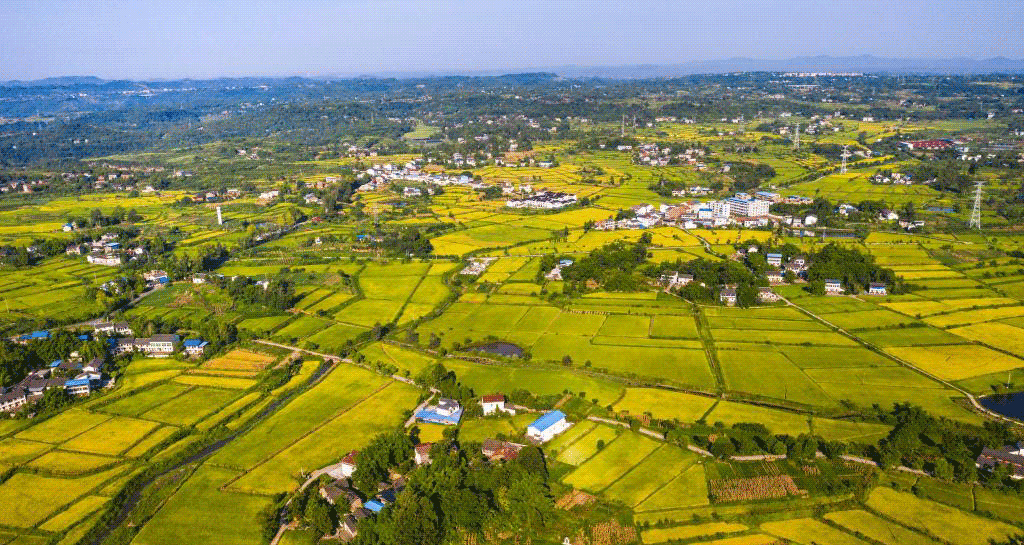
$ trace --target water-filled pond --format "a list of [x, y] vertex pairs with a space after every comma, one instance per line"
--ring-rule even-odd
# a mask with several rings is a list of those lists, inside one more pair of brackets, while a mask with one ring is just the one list
[[522, 357], [525, 352], [522, 348], [514, 344], [506, 342], [493, 342], [473, 347], [473, 350], [479, 351], [507, 357]]
[[990, 410], [1012, 418], [1024, 419], [1024, 392], [1015, 392], [1017, 393], [991, 395], [979, 398], [979, 402], [986, 408]]

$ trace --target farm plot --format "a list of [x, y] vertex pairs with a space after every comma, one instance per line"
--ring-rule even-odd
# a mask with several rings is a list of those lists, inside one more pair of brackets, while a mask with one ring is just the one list
[[41, 525], [40, 529], [47, 531], [57, 532], [61, 532], [83, 519], [87, 516], [99, 510], [110, 498], [94, 495], [90, 495], [83, 498], [64, 511], [51, 518]]
[[1014, 306], [1012, 307], [1004, 307], [961, 311], [924, 318], [924, 321], [934, 326], [942, 328], [957, 325], [967, 325], [998, 320], [1005, 318], [1024, 316], [1024, 306]]
[[584, 363], [589, 360], [597, 367], [615, 372], [663, 379], [698, 388], [709, 389], [715, 386], [704, 350], [677, 348], [673, 349], [629, 346], [621, 345], [598, 345], [590, 343], [587, 338], [571, 335], [543, 335], [531, 349], [535, 360], [546, 361], [562, 361], [567, 354], [574, 362]]
[[461, 382], [480, 392], [509, 392], [521, 387], [537, 395], [546, 395], [561, 394], [565, 388], [573, 392], [586, 392], [586, 399], [598, 399], [598, 403], [603, 405], [612, 403], [621, 396], [622, 386], [615, 382], [573, 373], [568, 370], [553, 370], [522, 367], [500, 367], [477, 364], [455, 359], [447, 359], [442, 362], [446, 368], [455, 371]]
[[[994, 322], [949, 329], [949, 332], [969, 340], [977, 341], [1024, 358], [1024, 343], [1022, 339], [1024, 335], [1024, 328], [1017, 327], [1004, 323]], [[1024, 359], [1019, 363], [1024, 367]]]
[[726, 382], [726, 386], [730, 389], [811, 405], [829, 405], [836, 404], [805, 373], [781, 353], [763, 351], [749, 352], [730, 350], [720, 350], [719, 356]]
[[16, 473], [0, 485], [0, 525], [22, 528], [32, 527], [121, 471], [117, 468], [80, 478], [56, 478], [27, 473]]
[[598, 492], [610, 485], [653, 451], [661, 444], [649, 438], [631, 433], [626, 433], [619, 437], [591, 458], [587, 462], [565, 477], [564, 481], [568, 484], [581, 489]]
[[650, 412], [654, 418], [663, 419], [676, 419], [682, 422], [694, 422], [704, 416], [716, 402], [716, 398], [658, 389], [636, 388], [627, 388], [624, 395], [614, 406], [615, 412], [639, 415]]
[[699, 338], [696, 322], [692, 316], [655, 315], [651, 318], [650, 335], [653, 338], [672, 338], [695, 339]]
[[189, 388], [188, 386], [174, 383], [165, 383], [148, 389], [142, 390], [109, 404], [102, 406], [99, 410], [104, 412], [129, 416], [137, 416], [186, 392]]
[[233, 441], [216, 454], [211, 461], [219, 465], [241, 469], [248, 469], [295, 442], [307, 432], [335, 415], [345, 411], [356, 403], [391, 382], [386, 379], [354, 366], [340, 365], [331, 371], [323, 380], [242, 436]]
[[334, 322], [325, 319], [311, 316], [301, 316], [276, 332], [273, 338], [280, 341], [289, 342], [307, 337], [326, 328]]
[[923, 530], [948, 542], [961, 543], [965, 545], [986, 545], [992, 540], [999, 541], [1020, 532], [1017, 528], [1001, 523], [972, 515], [954, 508], [930, 501], [920, 499], [911, 494], [898, 492], [886, 487], [879, 487], [872, 491], [867, 501], [867, 506], [883, 515], [909, 527]]
[[813, 536], [813, 543], [821, 545], [864, 545], [868, 542], [863, 541], [819, 521], [809, 518], [793, 519], [784, 521], [768, 522], [761, 525], [760, 529], [765, 532], [798, 543], [807, 542], [809, 536]]
[[918, 324], [917, 320], [908, 317], [888, 310], [867, 310], [844, 313], [837, 313], [829, 315], [827, 319], [832, 323], [847, 330], [870, 329], [879, 329], [906, 326], [910, 324]]
[[694, 464], [684, 470], [642, 502], [635, 508], [637, 512], [647, 512], [710, 505], [704, 465], [700, 464]]
[[145, 413], [143, 417], [165, 423], [179, 425], [191, 425], [219, 409], [239, 396], [236, 391], [210, 388], [196, 388]]
[[915, 327], [917, 328], [895, 329], [872, 331], [861, 331], [856, 334], [858, 338], [880, 347], [911, 346], [958, 344], [963, 342], [962, 338], [943, 330], [932, 327]]
[[4, 467], [10, 465], [18, 465], [27, 462], [52, 449], [54, 445], [35, 441], [28, 441], [15, 438], [7, 438], [0, 441], [0, 467]]
[[1024, 360], [1007, 355], [982, 346], [974, 345], [948, 345], [944, 346], [908, 347], [890, 347], [883, 350], [888, 353], [905, 360], [941, 378], [948, 380], [960, 380], [975, 376], [1018, 368], [1024, 366]]
[[630, 506], [638, 505], [672, 480], [683, 471], [695, 463], [696, 459], [695, 455], [671, 445], [662, 445], [649, 456], [612, 484], [604, 491], [604, 495], [614, 500], [618, 500]]
[[109, 455], [118, 455], [129, 448], [158, 427], [159, 423], [121, 416], [117, 416], [64, 443], [61, 447], [71, 450]]
[[618, 435], [619, 431], [607, 426], [598, 426], [578, 439], [558, 454], [557, 460], [575, 466], [580, 466], [599, 451], [599, 446], [603, 446], [612, 442]]
[[238, 349], [203, 363], [199, 368], [213, 370], [221, 370], [245, 372], [255, 374], [261, 371], [274, 361], [277, 358], [266, 354], [258, 353], [247, 350]]
[[[595, 429], [597, 424], [589, 420], [585, 420], [575, 424], [569, 429], [556, 437], [546, 445], [546, 450], [553, 453], [560, 453], [567, 447], [575, 442], [583, 436]], [[463, 422], [462, 429], [466, 428], [466, 422]]]
[[245, 545], [258, 542], [262, 539], [257, 525], [252, 523], [261, 509], [270, 504], [271, 499], [262, 497], [221, 492], [218, 487], [232, 476], [232, 471], [209, 466], [204, 466], [198, 469], [143, 527], [132, 543], [140, 545], [174, 545], [184, 543], [216, 543], [226, 545]]
[[79, 408], [73, 408], [43, 422], [35, 425], [16, 435], [20, 439], [53, 443], [62, 443], [103, 423], [112, 418], [107, 415], [95, 414]]
[[120, 459], [111, 457], [77, 452], [70, 452], [59, 450], [55, 450], [46, 453], [28, 463], [27, 467], [37, 470], [41, 470], [46, 473], [58, 475], [76, 476], [119, 463]]
[[299, 484], [302, 471], [307, 468], [320, 467], [339, 460], [349, 451], [360, 449], [374, 437], [382, 428], [401, 424], [403, 412], [414, 407], [420, 393], [418, 389], [399, 382], [391, 382], [387, 386], [348, 410], [308, 432], [300, 439], [255, 468], [230, 485], [232, 489], [254, 493], [271, 494], [289, 491]]
[[245, 378], [214, 376], [194, 375], [180, 375], [173, 378], [175, 382], [187, 385], [213, 388], [236, 389], [245, 390], [255, 385], [256, 381], [251, 379]]
[[813, 345], [832, 346], [857, 346], [856, 342], [842, 335], [829, 331], [787, 331], [732, 329], [714, 329], [711, 334], [718, 341], [801, 345], [808, 343]]
[[703, 538], [721, 534], [739, 533], [748, 529], [746, 525], [738, 523], [722, 522], [711, 522], [709, 523], [651, 529], [642, 531], [642, 541], [646, 544], [654, 544], [666, 542], [673, 540], [688, 540], [696, 538]]
[[802, 433], [809, 433], [810, 429], [807, 416], [785, 411], [770, 409], [742, 403], [722, 401], [718, 403], [706, 418], [707, 422], [724, 422], [728, 427], [735, 423], [748, 422], [763, 423], [773, 434], [787, 434], [796, 436]]
[[824, 518], [852, 532], [856, 532], [869, 538], [884, 543], [894, 545], [936, 545], [937, 542], [923, 535], [908, 529], [898, 524], [893, 523], [862, 510], [853, 510], [849, 511], [840, 511], [827, 514]]

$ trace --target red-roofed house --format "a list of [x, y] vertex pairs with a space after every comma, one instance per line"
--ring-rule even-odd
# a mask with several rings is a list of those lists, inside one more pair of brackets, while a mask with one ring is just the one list
[[425, 465], [431, 463], [430, 453], [433, 443], [424, 443], [415, 446], [414, 460], [417, 465]]
[[492, 394], [488, 395], [484, 395], [481, 399], [481, 403], [484, 415], [489, 415], [498, 412], [506, 412], [514, 415], [515, 411], [513, 409], [505, 407], [506, 397], [502, 394]]

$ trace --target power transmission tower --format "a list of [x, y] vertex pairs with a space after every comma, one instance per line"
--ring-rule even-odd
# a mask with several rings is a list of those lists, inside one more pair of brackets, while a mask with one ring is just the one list
[[796, 124], [795, 128], [794, 149], [799, 149], [800, 147], [800, 125]]
[[970, 217], [969, 228], [981, 229], [981, 202], [984, 182], [981, 181], [976, 182], [974, 201], [971, 218]]
[[844, 145], [843, 150], [841, 154], [842, 163], [841, 168], [841, 173], [843, 174], [847, 173], [847, 160], [851, 155], [848, 149], [848, 145]]
[[626, 117], [623, 113], [621, 123], [620, 136], [623, 137], [625, 136], [625, 121]]

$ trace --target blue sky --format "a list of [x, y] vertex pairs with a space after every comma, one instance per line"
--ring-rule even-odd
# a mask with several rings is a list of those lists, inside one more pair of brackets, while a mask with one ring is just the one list
[[863, 0], [813, 2], [802, 0], [613, 1], [609, 0], [422, 1], [212, 0], [202, 2], [191, 0], [0, 0], [0, 80], [70, 75], [94, 75], [105, 78], [159, 78], [264, 75], [348, 75], [387, 72], [461, 73], [482, 70], [510, 71], [563, 65], [610, 66], [633, 64], [667, 64], [738, 57], [773, 59], [807, 55], [861, 55], [914, 58], [1024, 56], [1024, 2], [999, 0]]

